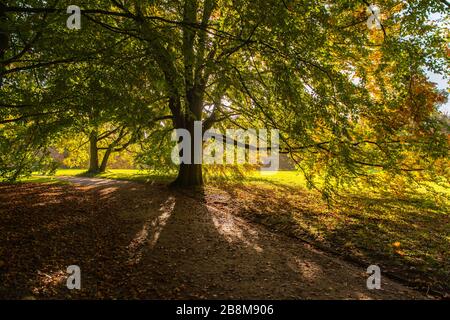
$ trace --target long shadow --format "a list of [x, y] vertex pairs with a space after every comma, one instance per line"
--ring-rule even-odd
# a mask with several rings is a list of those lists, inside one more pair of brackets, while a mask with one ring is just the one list
[[[137, 288], [142, 281], [151, 285], [138, 295], [139, 298], [184, 299], [208, 298], [213, 299], [294, 299], [317, 298], [364, 298], [378, 296], [370, 294], [365, 286], [365, 269], [358, 270], [340, 262], [325, 256], [287, 238], [277, 236], [262, 228], [256, 227], [224, 211], [210, 206], [204, 193], [172, 192], [170, 206], [172, 211], [163, 218], [162, 228], [156, 228], [157, 242], [151, 237], [134, 272], [140, 275], [131, 286]], [[396, 296], [395, 290], [389, 294]]]
[[[303, 201], [302, 205], [290, 202], [286, 196], [283, 200], [278, 196], [271, 197], [266, 201], [261, 201], [259, 191], [246, 186], [238, 188], [257, 200], [251, 200], [238, 208], [238, 214], [294, 237], [312, 242], [315, 246], [343, 257], [352, 262], [361, 265], [377, 264], [382, 267], [383, 272], [404, 283], [427, 292], [441, 295], [450, 292], [450, 283], [448, 241], [447, 237], [450, 233], [450, 225], [449, 216], [443, 212], [443, 208], [427, 199], [415, 198], [393, 198], [386, 195], [372, 196], [354, 196], [342, 198], [331, 212], [326, 212], [316, 205], [317, 201]], [[232, 198], [240, 198], [236, 188], [227, 187], [226, 190]], [[294, 194], [300, 198], [308, 195], [298, 190]], [[403, 248], [411, 250], [405, 254]], [[416, 253], [410, 248], [417, 248]]]
[[[341, 205], [341, 213], [351, 215], [351, 222], [344, 220], [326, 235], [326, 242], [339, 246], [341, 251], [350, 235], [361, 235], [361, 242], [355, 237], [351, 240], [353, 247], [363, 261], [373, 261], [384, 268], [386, 272], [418, 289], [439, 295], [450, 293], [450, 253], [448, 249], [450, 243], [447, 237], [450, 235], [450, 216], [444, 212], [442, 207], [430, 202], [426, 199], [407, 199], [393, 198], [386, 195], [381, 197], [375, 196], [368, 196], [348, 197]], [[368, 213], [364, 216], [357, 213], [362, 209]]]
[[[2, 186], [0, 198], [0, 298], [21, 299], [28, 296], [35, 296], [41, 298], [99, 298], [106, 297], [101, 289], [116, 274], [122, 275], [123, 268], [116, 263], [128, 259], [128, 246], [131, 240], [148, 218], [146, 214], [151, 207], [159, 208], [158, 198], [149, 201], [141, 196], [147, 192], [144, 187], [121, 187], [112, 186], [78, 187], [67, 185], [23, 185]], [[66, 286], [67, 273], [66, 268], [70, 265], [79, 265], [82, 273], [82, 291], [68, 290]]]
[[[14, 299], [32, 295], [38, 298], [65, 298], [182, 299], [240, 299], [377, 298], [399, 298], [399, 288], [390, 283], [383, 292], [367, 291], [365, 269], [359, 269], [327, 256], [289, 238], [276, 235], [236, 217], [225, 210], [219, 210], [209, 204], [208, 196], [201, 192], [189, 193], [171, 190], [164, 185], [129, 184], [124, 185], [83, 187], [61, 186], [6, 187], [2, 189], [0, 211], [0, 229], [1, 258], [5, 263], [0, 268], [0, 298]], [[66, 267], [77, 264], [81, 268], [82, 290], [68, 290], [66, 286]]]

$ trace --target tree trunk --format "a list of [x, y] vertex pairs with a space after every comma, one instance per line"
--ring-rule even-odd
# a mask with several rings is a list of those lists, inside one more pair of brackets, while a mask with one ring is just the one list
[[171, 186], [182, 187], [186, 187], [199, 186], [203, 185], [202, 168], [202, 164], [184, 164], [180, 164], [177, 178], [172, 182]]
[[110, 156], [112, 152], [112, 148], [111, 147], [107, 149], [103, 157], [99, 170], [100, 173], [104, 173], [106, 170], [107, 164], [109, 157]]
[[[177, 178], [171, 183], [171, 186], [180, 187], [190, 187], [199, 186], [203, 185], [202, 164], [195, 164], [195, 146], [196, 140], [194, 134], [194, 121], [184, 121], [186, 129], [190, 132], [191, 136], [191, 164], [182, 163], [180, 164]], [[200, 152], [200, 157], [202, 157]], [[199, 150], [202, 152], [202, 149]]]
[[90, 146], [90, 151], [89, 168], [88, 172], [91, 173], [97, 173], [99, 172], [98, 155], [97, 138], [98, 139], [96, 131], [92, 131], [89, 138]]
[[[202, 168], [202, 164], [196, 164], [196, 157], [202, 160], [202, 154], [203, 150], [202, 145], [203, 141], [203, 137], [195, 137], [195, 121], [202, 121], [203, 101], [206, 81], [196, 79], [190, 88], [186, 89], [186, 100], [188, 107], [188, 111], [180, 112], [173, 114], [174, 124], [175, 128], [186, 129], [188, 130], [191, 136], [191, 160], [190, 164], [185, 163], [181, 163], [179, 169], [177, 178], [172, 182], [171, 186], [184, 187], [203, 186]], [[196, 155], [195, 146], [197, 140], [200, 144], [199, 154]], [[172, 103], [177, 102], [178, 110], [181, 110], [180, 105], [180, 101], [175, 99], [168, 103]], [[175, 105], [169, 106], [172, 111]]]

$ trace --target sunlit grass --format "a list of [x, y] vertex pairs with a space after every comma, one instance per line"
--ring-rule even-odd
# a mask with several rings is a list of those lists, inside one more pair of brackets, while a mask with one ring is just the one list
[[[205, 175], [207, 181], [216, 182], [224, 181], [246, 183], [265, 183], [270, 182], [287, 185], [306, 187], [306, 181], [302, 173], [289, 171], [269, 172], [265, 172], [257, 170], [251, 170], [253, 171], [242, 172], [239, 174], [233, 174], [215, 173], [210, 171]], [[127, 169], [111, 169], [104, 173], [96, 174], [95, 177], [100, 178], [145, 182], [157, 180], [164, 181], [169, 181], [175, 178], [176, 174], [167, 174], [159, 171], [149, 170]], [[55, 177], [62, 176], [93, 176], [88, 174], [86, 169], [58, 169], [54, 175]]]
[[[28, 177], [23, 177], [14, 182], [15, 183], [48, 183], [52, 184], [57, 183], [64, 183], [54, 177], [45, 176], [37, 175], [32, 175]], [[12, 183], [5, 180], [2, 180], [0, 177], [0, 183], [2, 182], [7, 183], [5, 182]]]
[[307, 183], [305, 178], [303, 174], [299, 172], [293, 171], [284, 171], [274, 172], [254, 171], [249, 173], [246, 177], [246, 182], [271, 182], [288, 186], [295, 187], [306, 187]]
[[130, 169], [112, 169], [108, 170], [104, 173], [95, 174], [95, 175], [89, 173], [84, 169], [58, 169], [55, 174], [55, 177], [66, 176], [90, 177], [119, 180], [123, 180], [148, 183], [151, 182], [167, 182], [174, 178], [174, 175], [163, 173], [159, 171], [144, 170]]
[[126, 180], [131, 181], [148, 183], [155, 182], [169, 182], [174, 179], [174, 175], [164, 173], [156, 171], [127, 170], [123, 170], [110, 170], [101, 174], [95, 176], [101, 178], [113, 179], [120, 180]]
[[58, 169], [55, 173], [54, 175], [57, 176], [75, 176], [83, 174], [87, 172], [87, 170], [83, 169]]

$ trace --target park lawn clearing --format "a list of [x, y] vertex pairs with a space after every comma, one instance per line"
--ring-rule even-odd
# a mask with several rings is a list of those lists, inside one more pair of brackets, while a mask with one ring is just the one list
[[158, 182], [167, 183], [174, 179], [175, 175], [171, 174], [163, 173], [159, 171], [144, 170], [130, 169], [114, 169], [108, 170], [103, 173], [93, 175], [88, 173], [85, 169], [60, 169], [56, 171], [54, 176], [57, 177], [66, 176], [89, 177], [102, 178], [106, 179], [121, 180], [138, 182], [145, 183], [153, 183]]
[[[15, 183], [32, 183], [51, 184], [56, 184], [65, 183], [54, 177], [50, 176], [32, 175], [30, 176], [21, 178], [14, 182]], [[0, 179], [0, 183], [12, 183], [2, 179]]]

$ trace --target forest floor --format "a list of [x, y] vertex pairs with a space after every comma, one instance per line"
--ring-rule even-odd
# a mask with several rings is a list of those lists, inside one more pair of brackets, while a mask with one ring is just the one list
[[[157, 299], [422, 299], [430, 297], [383, 276], [380, 290], [367, 290], [367, 266], [352, 264], [302, 241], [271, 230], [242, 214], [249, 208], [231, 193], [212, 186], [194, 194], [172, 190], [162, 183], [144, 184], [140, 183], [76, 177], [65, 177], [66, 183], [36, 183], [0, 184], [0, 299], [92, 298]], [[81, 269], [81, 290], [69, 290], [66, 286], [68, 265], [78, 265]], [[271, 193], [259, 200], [270, 202]]]

